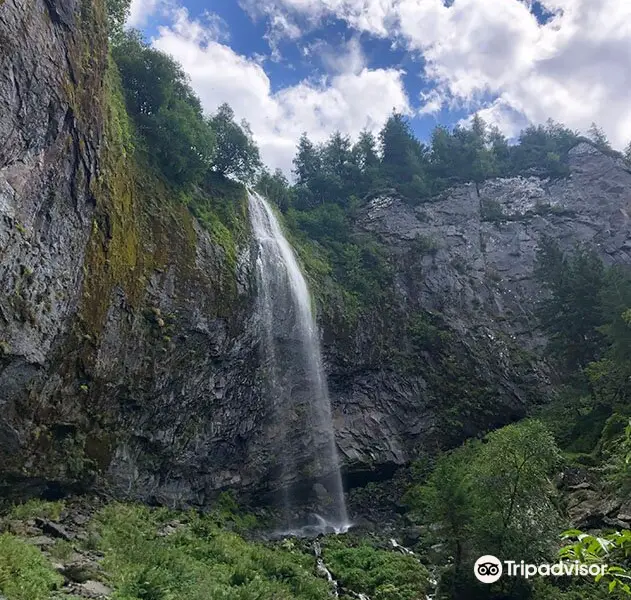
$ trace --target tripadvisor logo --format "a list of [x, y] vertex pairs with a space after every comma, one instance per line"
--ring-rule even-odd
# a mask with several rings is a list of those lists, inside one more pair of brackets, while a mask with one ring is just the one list
[[474, 566], [474, 573], [477, 579], [483, 583], [491, 584], [497, 581], [501, 578], [503, 570], [502, 562], [494, 556], [490, 555], [484, 555], [477, 560]]
[[474, 575], [480, 582], [488, 584], [498, 581], [504, 575], [511, 577], [522, 577], [526, 579], [538, 575], [543, 577], [576, 576], [582, 576], [601, 577], [605, 575], [609, 565], [598, 564], [584, 565], [576, 561], [572, 562], [543, 563], [538, 565], [508, 560], [502, 562], [493, 555], [483, 555], [474, 564]]

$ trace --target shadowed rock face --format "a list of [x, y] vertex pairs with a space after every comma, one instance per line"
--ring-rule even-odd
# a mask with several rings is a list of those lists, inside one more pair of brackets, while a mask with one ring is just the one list
[[[253, 248], [243, 243], [235, 267], [224, 251], [182, 206], [152, 200], [169, 196], [157, 183], [151, 188], [105, 144], [108, 104], [105, 88], [106, 47], [101, 4], [62, 0], [6, 1], [0, 10], [0, 397], [0, 469], [5, 479], [2, 494], [103, 485], [118, 495], [163, 502], [205, 504], [218, 489], [234, 487], [260, 495], [273, 492], [279, 475], [278, 424], [262, 394]], [[387, 248], [395, 274], [391, 307], [373, 307], [350, 332], [322, 318], [322, 334], [339, 448], [350, 480], [387, 476], [394, 466], [406, 463], [417, 449], [444, 445], [523, 416], [534, 403], [545, 401], [552, 374], [538, 357], [545, 340], [537, 329], [532, 309], [541, 292], [532, 276], [536, 245], [542, 234], [555, 235], [567, 249], [579, 241], [594, 244], [608, 263], [631, 263], [631, 173], [619, 162], [582, 143], [571, 152], [571, 177], [556, 181], [514, 178], [458, 187], [415, 209], [390, 196], [375, 197], [361, 216], [357, 228], [378, 237]], [[427, 310], [445, 335], [440, 352], [430, 346], [414, 350], [408, 330], [412, 317]]]

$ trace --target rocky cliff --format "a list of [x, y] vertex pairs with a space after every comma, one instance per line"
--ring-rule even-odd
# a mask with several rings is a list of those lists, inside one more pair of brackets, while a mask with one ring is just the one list
[[[0, 8], [0, 407], [0, 469], [7, 492], [54, 490], [103, 485], [117, 495], [159, 502], [204, 504], [218, 489], [268, 490], [275, 486], [277, 455], [271, 406], [261, 396], [253, 250], [248, 235], [245, 192], [240, 187], [214, 182], [195, 192], [197, 203], [230, 203], [239, 224], [239, 236], [205, 220], [134, 158], [128, 123], [114, 70], [108, 64], [102, 3], [73, 0], [36, 0], [28, 5], [8, 0]], [[631, 262], [631, 174], [622, 163], [582, 143], [570, 153], [571, 177], [554, 181], [531, 178], [504, 179], [457, 187], [416, 208], [388, 194], [372, 198], [357, 222], [357, 230], [382, 242], [394, 277], [390, 305], [370, 307], [351, 327], [343, 328], [321, 307], [323, 339], [340, 448], [350, 484], [361, 482], [369, 472], [384, 476], [423, 449], [443, 446], [523, 416], [533, 404], [545, 402], [553, 375], [539, 356], [544, 343], [532, 310], [540, 291], [533, 277], [534, 252], [541, 235], [554, 235], [567, 247], [580, 242], [594, 244], [607, 262]]]
[[[534, 310], [543, 293], [534, 276], [535, 255], [541, 236], [555, 237], [566, 251], [584, 243], [597, 249], [606, 264], [631, 263], [631, 171], [621, 160], [604, 155], [588, 143], [580, 143], [570, 153], [570, 177], [556, 180], [525, 177], [490, 180], [480, 185], [470, 184], [453, 188], [430, 202], [414, 207], [386, 194], [374, 197], [361, 216], [357, 227], [376, 236], [385, 245], [395, 272], [392, 308], [376, 307], [351, 339], [346, 339], [343, 356], [339, 355], [340, 337], [330, 336], [329, 353], [337, 403], [337, 425], [346, 460], [364, 465], [400, 463], [410, 457], [410, 449], [453, 441], [525, 415], [532, 406], [548, 401], [556, 374], [541, 359], [546, 340], [539, 328]], [[421, 317], [421, 348], [414, 344], [414, 321]], [[375, 357], [377, 347], [389, 349]]]

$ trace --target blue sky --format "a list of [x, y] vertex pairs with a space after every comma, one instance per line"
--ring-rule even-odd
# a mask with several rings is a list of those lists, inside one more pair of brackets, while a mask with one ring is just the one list
[[619, 0], [134, 0], [129, 25], [140, 28], [155, 46], [173, 55], [185, 68], [208, 113], [229, 101], [238, 116], [249, 121], [266, 162], [289, 173], [295, 144], [302, 130], [319, 142], [338, 129], [355, 137], [364, 128], [377, 131], [393, 108], [407, 113], [419, 138], [427, 140], [436, 124], [453, 126], [477, 112], [512, 138], [526, 125], [552, 118], [584, 132], [594, 120], [603, 128], [617, 148], [631, 140], [631, 2]]

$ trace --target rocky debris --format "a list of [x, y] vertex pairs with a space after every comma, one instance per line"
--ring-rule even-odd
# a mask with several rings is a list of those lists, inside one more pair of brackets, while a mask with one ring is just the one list
[[180, 530], [186, 526], [178, 520], [174, 520], [166, 524], [156, 533], [160, 537], [164, 537], [172, 535], [176, 533]]
[[52, 546], [55, 544], [55, 540], [49, 537], [40, 535], [35, 537], [27, 538], [28, 542], [41, 548], [44, 548]]
[[44, 534], [47, 534], [55, 538], [62, 539], [68, 541], [72, 540], [73, 536], [61, 525], [47, 519], [37, 518], [35, 520], [36, 525], [41, 529]]
[[609, 526], [620, 527], [621, 520], [616, 518], [622, 503], [620, 499], [605, 494], [602, 489], [598, 490], [582, 487], [569, 493], [566, 498], [568, 516], [575, 527], [579, 529], [597, 529]]
[[69, 588], [71, 592], [85, 598], [100, 600], [101, 599], [109, 598], [113, 592], [108, 586], [98, 581], [87, 581], [83, 583]]
[[[104, 575], [101, 565], [103, 555], [99, 552], [91, 549], [85, 541], [93, 534], [88, 532], [90, 521], [95, 512], [103, 505], [99, 498], [80, 498], [67, 501], [58, 521], [47, 518], [38, 517], [31, 519], [10, 519], [0, 520], [3, 528], [18, 536], [26, 542], [37, 546], [50, 560], [52, 565], [65, 580], [61, 593], [80, 597], [97, 599], [108, 598], [113, 592], [102, 582]], [[63, 553], [60, 552], [59, 546], [63, 546]]]
[[67, 582], [84, 583], [97, 577], [100, 572], [97, 562], [87, 555], [81, 554], [77, 561], [76, 559], [72, 562], [61, 565], [59, 571], [65, 578]]

